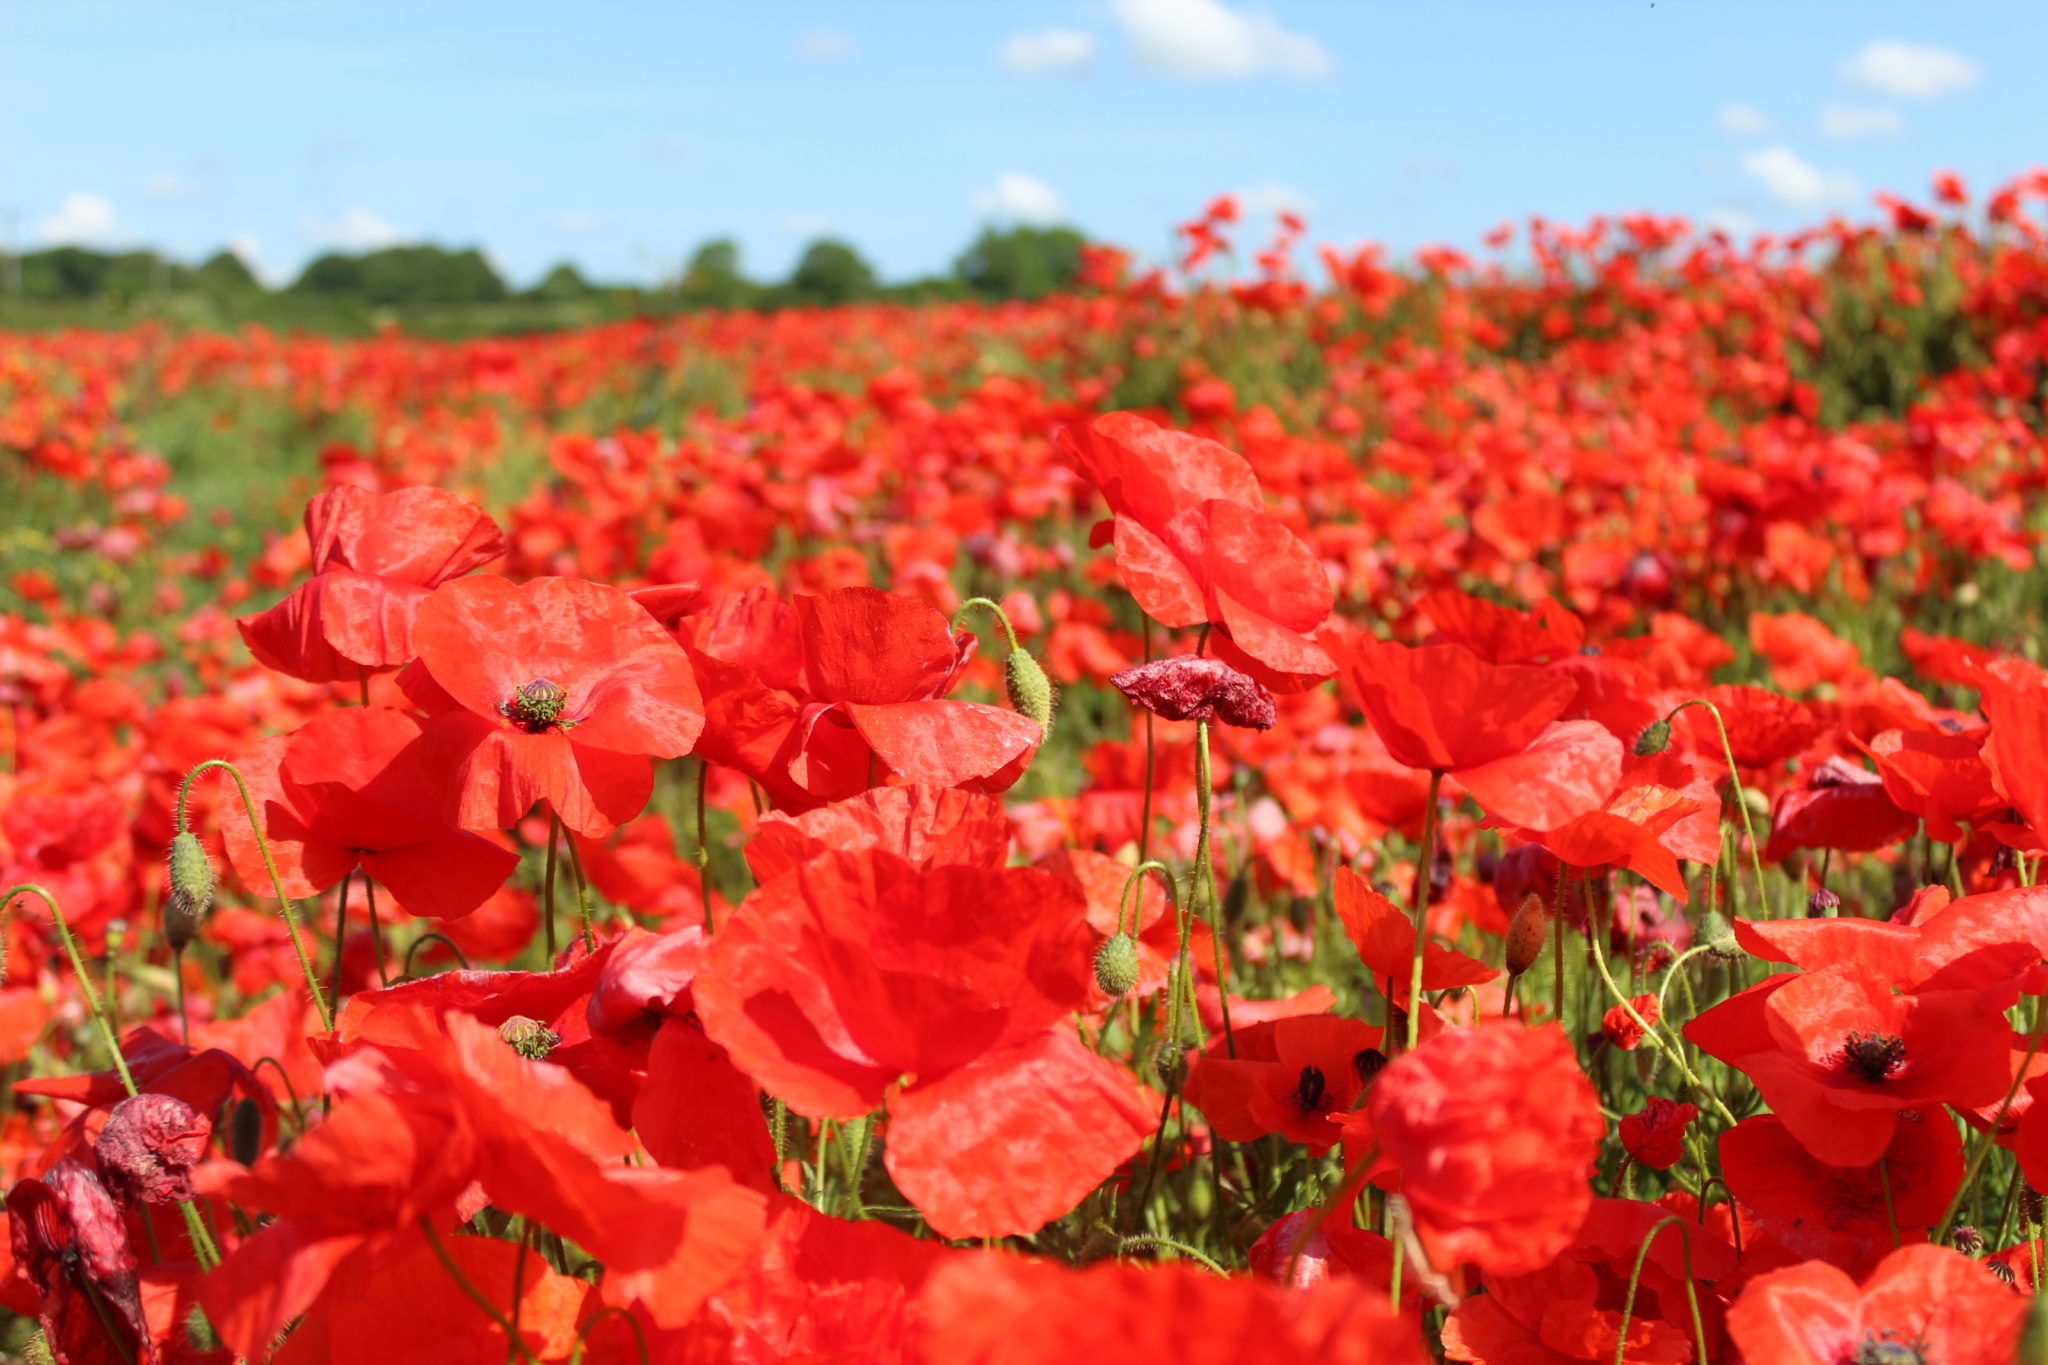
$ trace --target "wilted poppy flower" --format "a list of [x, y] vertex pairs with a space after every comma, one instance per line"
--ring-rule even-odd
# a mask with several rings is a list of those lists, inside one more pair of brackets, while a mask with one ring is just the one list
[[20, 1179], [6, 1195], [14, 1261], [36, 1289], [37, 1317], [56, 1359], [81, 1365], [114, 1365], [118, 1362], [156, 1362], [160, 1357], [148, 1330], [138, 1286], [136, 1265], [119, 1211], [98, 1177], [88, 1168], [70, 1159], [57, 1162], [42, 1178]]
[[1970, 988], [1895, 994], [1887, 978], [1861, 963], [1845, 963], [1796, 975], [1775, 976], [1713, 1007], [1686, 1024], [1685, 1036], [1704, 1051], [1745, 1073], [1787, 1128], [1817, 1158], [1832, 1165], [1861, 1166], [1874, 1162], [1891, 1141], [1900, 1111], [1985, 1104], [2002, 1095], [2008, 1083], [2007, 1055], [2010, 1032], [1995, 994]]
[[958, 1365], [1034, 1365], [1046, 1361], [1174, 1361], [1184, 1365], [1237, 1365], [1250, 1361], [1314, 1361], [1321, 1365], [1423, 1365], [1427, 1358], [1413, 1320], [1389, 1310], [1386, 1290], [1350, 1276], [1332, 1276], [1303, 1288], [1286, 1288], [1252, 1277], [1219, 1278], [1185, 1263], [1148, 1266], [1108, 1259], [1082, 1270], [991, 1251], [952, 1256], [934, 1269], [919, 1302], [927, 1327], [926, 1358]]
[[1060, 431], [1059, 448], [1101, 492], [1113, 515], [1090, 536], [1092, 545], [1112, 544], [1122, 581], [1145, 613], [1169, 629], [1211, 624], [1217, 654], [1277, 691], [1298, 691], [1334, 673], [1336, 664], [1310, 636], [1328, 617], [1335, 599], [1328, 575], [1311, 549], [1265, 508], [1257, 479], [1246, 460], [1216, 442], [1165, 429], [1133, 413], [1112, 413]]
[[1331, 1015], [1283, 1017], [1236, 1030], [1236, 1057], [1229, 1056], [1224, 1037], [1215, 1037], [1187, 1076], [1185, 1101], [1201, 1111], [1213, 1132], [1228, 1141], [1248, 1142], [1272, 1132], [1305, 1146], [1313, 1158], [1326, 1154], [1342, 1135], [1329, 1118], [1351, 1112], [1386, 1064], [1380, 1027]]
[[1380, 1156], [1372, 1170], [1397, 1174], [1420, 1241], [1433, 1266], [1445, 1272], [1466, 1261], [1490, 1275], [1525, 1274], [1540, 1268], [1571, 1242], [1593, 1198], [1588, 1178], [1605, 1126], [1596, 1095], [1559, 1028], [1525, 1029], [1516, 1023], [1497, 1022], [1446, 1031], [1395, 1058], [1375, 1081], [1363, 1113]]
[[714, 938], [694, 985], [696, 1004], [708, 1035], [768, 1091], [810, 1117], [857, 1118], [887, 1104], [889, 1121], [886, 1164], [898, 1187], [943, 1236], [1029, 1233], [1068, 1210], [1137, 1151], [1155, 1116], [1129, 1076], [1083, 1047], [1060, 1021], [1087, 1004], [1091, 941], [1083, 897], [1074, 884], [1030, 868], [939, 867], [919, 870], [889, 852], [824, 852], [758, 888]]
[[1639, 1164], [1660, 1170], [1667, 1170], [1684, 1157], [1686, 1131], [1699, 1112], [1697, 1106], [1653, 1096], [1646, 1100], [1642, 1111], [1622, 1117], [1618, 1126], [1618, 1136], [1627, 1155]]
[[[275, 864], [289, 896], [316, 895], [359, 867], [411, 914], [453, 918], [470, 913], [496, 890], [517, 865], [517, 854], [449, 823], [447, 782], [424, 758], [419, 742], [423, 723], [408, 713], [381, 707], [352, 707], [319, 714], [293, 734], [264, 740], [237, 764], [247, 781]], [[246, 885], [269, 890], [268, 875], [256, 837], [244, 819], [222, 821], [227, 854]]]
[[1782, 1365], [1838, 1365], [1846, 1361], [1939, 1361], [1943, 1365], [2009, 1365], [2029, 1303], [1976, 1261], [1944, 1246], [1922, 1244], [1904, 1246], [1888, 1254], [1860, 1285], [1840, 1268], [1813, 1261], [1763, 1274], [1749, 1283], [1728, 1313], [1728, 1330], [1746, 1359]]
[[305, 527], [312, 551], [312, 578], [268, 611], [236, 622], [254, 657], [266, 666], [310, 682], [354, 681], [364, 672], [400, 667], [414, 656], [412, 629], [418, 608], [433, 589], [504, 554], [506, 544], [496, 525], [480, 508], [436, 487], [412, 487], [379, 494], [345, 485], [314, 497], [305, 511]]
[[1657, 996], [1653, 994], [1642, 994], [1634, 997], [1627, 1008], [1617, 1005], [1609, 1009], [1602, 1018], [1602, 1031], [1609, 1041], [1624, 1051], [1633, 1051], [1641, 1042], [1646, 1033], [1646, 1026], [1653, 1026], [1659, 1021], [1660, 1009]]
[[1278, 717], [1272, 697], [1260, 683], [1219, 660], [1184, 654], [1143, 664], [1113, 674], [1109, 681], [1134, 704], [1167, 720], [1216, 722], [1261, 731], [1272, 728]]
[[653, 787], [650, 757], [673, 758], [689, 753], [704, 728], [703, 707], [688, 657], [645, 611], [618, 589], [568, 578], [540, 578], [518, 586], [498, 577], [478, 576], [447, 583], [420, 605], [414, 633], [419, 662], [400, 676], [400, 686], [430, 716], [421, 741], [424, 758], [451, 771], [454, 820], [466, 828], [509, 828], [541, 801], [578, 833], [597, 836], [640, 813]]
[[1004, 791], [1020, 776], [1043, 736], [1036, 722], [1009, 709], [945, 699], [976, 646], [972, 634], [954, 635], [944, 615], [916, 598], [853, 586], [786, 602], [765, 590], [733, 595], [681, 623], [680, 635], [702, 675], [710, 724], [703, 758], [750, 774], [780, 806], [808, 807], [857, 795], [876, 778], [893, 777], [934, 786]]
[[104, 1181], [117, 1197], [131, 1203], [167, 1204], [191, 1198], [190, 1170], [205, 1158], [213, 1124], [182, 1100], [170, 1095], [144, 1092], [115, 1105], [94, 1145], [95, 1160]]

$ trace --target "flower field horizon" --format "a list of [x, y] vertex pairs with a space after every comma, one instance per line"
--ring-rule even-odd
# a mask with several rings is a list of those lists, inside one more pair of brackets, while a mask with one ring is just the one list
[[2048, 668], [2041, 656], [2048, 436], [2048, 171], [1973, 196], [1943, 174], [1925, 204], [1880, 194], [1881, 221], [1741, 241], [1652, 214], [1501, 227], [1482, 253], [1315, 247], [1292, 213], [1260, 242], [1229, 195], [1179, 227], [1171, 269], [1092, 244], [1075, 289], [1038, 299], [679, 313], [558, 332], [452, 340], [135, 328], [0, 333], [0, 1152], [7, 1209], [0, 1354], [56, 1362], [1029, 1362], [1134, 1352], [1143, 1359], [1953, 1365], [2044, 1359], [2048, 1088]]

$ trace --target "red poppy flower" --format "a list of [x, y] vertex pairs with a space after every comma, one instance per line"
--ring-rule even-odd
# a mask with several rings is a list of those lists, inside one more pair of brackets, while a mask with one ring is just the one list
[[[1806, 704], [1763, 688], [1743, 685], [1724, 685], [1705, 689], [1699, 696], [1715, 705], [1727, 731], [1729, 747], [1737, 764], [1745, 768], [1762, 768], [1780, 763], [1804, 751], [1820, 735], [1821, 721]], [[1715, 726], [1713, 715], [1704, 708], [1694, 707], [1682, 713], [1696, 752], [1721, 758], [1720, 730]]]
[[1433, 1266], [1445, 1271], [1471, 1261], [1490, 1276], [1524, 1274], [1540, 1269], [1572, 1241], [1592, 1201], [1588, 1175], [1606, 1128], [1597, 1097], [1560, 1030], [1498, 1022], [1445, 1031], [1391, 1062], [1372, 1087], [1365, 1112], [1381, 1155], [1375, 1169], [1397, 1172], [1422, 1245]]
[[1585, 623], [1553, 598], [1545, 598], [1533, 612], [1523, 612], [1453, 589], [1438, 589], [1419, 598], [1414, 606], [1436, 627], [1436, 640], [1460, 644], [1492, 665], [1560, 662], [1576, 655], [1586, 641]]
[[1215, 1135], [1229, 1141], [1248, 1142], [1273, 1132], [1306, 1147], [1313, 1158], [1326, 1154], [1342, 1135], [1329, 1116], [1350, 1113], [1386, 1064], [1380, 1027], [1331, 1015], [1283, 1017], [1236, 1030], [1236, 1057], [1229, 1056], [1224, 1038], [1215, 1036], [1188, 1076], [1183, 1098], [1201, 1112]]
[[1972, 989], [1895, 993], [1885, 976], [1860, 963], [1845, 963], [1797, 975], [1772, 977], [1706, 1011], [1685, 1025], [1685, 1036], [1703, 1050], [1748, 1075], [1770, 1107], [1811, 1154], [1832, 1165], [1861, 1166], [1874, 1162], [1893, 1138], [1899, 1111], [1984, 1104], [2002, 1095], [2008, 1083], [2008, 1029], [1996, 994]]
[[1686, 1365], [1696, 1354], [1683, 1292], [1654, 1298], [1640, 1293], [1630, 1315], [1624, 1349], [1620, 1305], [1607, 1303], [1595, 1267], [1573, 1259], [1561, 1259], [1529, 1273], [1488, 1277], [1486, 1294], [1463, 1299], [1442, 1328], [1447, 1359], [1483, 1365], [1568, 1365], [1615, 1360], [1617, 1353], [1633, 1365]]
[[1951, 1365], [2005, 1365], [2012, 1360], [2029, 1303], [1980, 1264], [1950, 1248], [1925, 1244], [1903, 1246], [1886, 1256], [1860, 1285], [1841, 1269], [1815, 1261], [1774, 1271], [1752, 1280], [1729, 1312], [1728, 1329], [1746, 1359], [1782, 1365], [1838, 1365], [1842, 1361], [1916, 1358]]
[[914, 867], [887, 851], [825, 852], [758, 888], [714, 940], [695, 983], [696, 1006], [710, 1037], [767, 1090], [812, 1117], [856, 1118], [886, 1104], [890, 1115], [885, 1162], [898, 1187], [946, 1237], [1032, 1232], [1067, 1211], [1137, 1150], [1154, 1117], [1129, 1077], [1082, 1046], [1060, 1021], [1086, 1004], [1090, 938], [1082, 895], [1073, 884], [1031, 868]]
[[1424, 1365], [1428, 1358], [1412, 1318], [1392, 1314], [1385, 1291], [1354, 1277], [1334, 1276], [1299, 1290], [1248, 1277], [1220, 1278], [1184, 1263], [1149, 1266], [1108, 1259], [1083, 1270], [988, 1251], [950, 1257], [934, 1269], [919, 1300], [927, 1327], [926, 1358], [955, 1365], [1036, 1365], [1045, 1361], [1175, 1361], [1182, 1365], [1234, 1365], [1254, 1361], [1314, 1361], [1321, 1365]]
[[1477, 768], [1523, 751], [1573, 703], [1579, 689], [1573, 681], [1536, 665], [1490, 663], [1462, 644], [1447, 642], [1413, 647], [1362, 636], [1339, 653], [1345, 681], [1394, 759], [1412, 768], [1449, 772]]
[[[468, 914], [500, 887], [519, 861], [515, 853], [448, 823], [446, 784], [425, 759], [418, 743], [423, 723], [408, 713], [382, 707], [355, 707], [321, 713], [291, 735], [268, 738], [239, 761], [287, 894], [314, 896], [358, 868], [394, 897], [405, 913], [453, 918]], [[257, 840], [244, 820], [223, 820], [225, 848], [244, 884], [269, 890], [268, 875]]]
[[1660, 1170], [1667, 1170], [1684, 1157], [1686, 1131], [1699, 1112], [1697, 1106], [1653, 1096], [1647, 1099], [1642, 1111], [1622, 1117], [1618, 1126], [1618, 1136], [1628, 1156], [1639, 1164]]
[[1112, 413], [1060, 431], [1058, 447], [1101, 492], [1113, 515], [1095, 528], [1092, 545], [1113, 544], [1119, 576], [1145, 613], [1170, 629], [1212, 624], [1214, 653], [1277, 692], [1300, 691], [1335, 672], [1337, 666], [1311, 636], [1329, 616], [1335, 598], [1328, 576], [1312, 550], [1266, 510], [1256, 477], [1245, 459], [1213, 441], [1162, 428], [1133, 413]]
[[1644, 993], [1633, 998], [1627, 1008], [1617, 1005], [1609, 1009], [1602, 1018], [1602, 1031], [1608, 1040], [1624, 1051], [1633, 1051], [1641, 1042], [1646, 1033], [1645, 1024], [1654, 1026], [1661, 1015], [1657, 995]]
[[[1391, 982], [1390, 995], [1398, 1004], [1407, 1000], [1415, 930], [1412, 920], [1358, 874], [1341, 865], [1335, 870], [1333, 896], [1335, 912], [1369, 971], [1382, 982]], [[1422, 987], [1431, 992], [1483, 984], [1499, 975], [1498, 971], [1460, 951], [1434, 942], [1425, 942]]]
[[2017, 830], [2006, 841], [2017, 847], [2039, 852], [2048, 838], [2048, 756], [2048, 702], [2037, 688], [2026, 691], [1986, 688], [1982, 706], [1993, 727], [1980, 752], [1991, 768], [1996, 789], [2025, 821], [2032, 838]]
[[1776, 862], [1797, 848], [1824, 848], [1847, 852], [1866, 852], [1884, 848], [1911, 836], [1917, 830], [1917, 818], [1895, 805], [1880, 776], [1833, 754], [1803, 776], [1801, 783], [1783, 789], [1772, 803], [1772, 830], [1765, 856]]
[[437, 487], [411, 487], [376, 495], [354, 486], [341, 486], [314, 497], [305, 511], [305, 528], [312, 550], [312, 578], [268, 611], [236, 622], [253, 655], [267, 667], [310, 682], [354, 681], [363, 671], [397, 668], [414, 658], [412, 630], [418, 608], [433, 589], [502, 555], [507, 547], [497, 527], [481, 509]]
[[1926, 888], [1913, 899], [1920, 912], [1909, 919], [1903, 911], [1891, 921], [1839, 918], [1733, 922], [1735, 937], [1743, 949], [1766, 961], [1787, 963], [1811, 970], [1847, 962], [1862, 964], [1894, 987], [1911, 990], [1983, 989], [2006, 984], [2048, 956], [2048, 888], [2011, 888], [1950, 901], [1945, 887]]
[[1882, 1162], [1852, 1167], [1825, 1164], [1809, 1153], [1779, 1117], [1754, 1115], [1721, 1134], [1718, 1145], [1722, 1177], [1759, 1232], [1801, 1259], [1821, 1259], [1855, 1272], [1866, 1269], [1893, 1246], [1891, 1228], [1922, 1240], [1940, 1221], [1964, 1173], [1963, 1148], [1954, 1126], [1938, 1109], [1926, 1114], [1903, 1112]]
[[1964, 837], [1958, 822], [1976, 824], [2009, 804], [1993, 787], [1991, 771], [1980, 754], [1981, 739], [1934, 730], [1885, 730], [1860, 747], [1874, 760], [1887, 793], [1899, 808], [1924, 820], [1929, 838], [1951, 844]]
[[1595, 805], [1552, 827], [1522, 828], [1515, 833], [1540, 844], [1563, 862], [1580, 868], [1625, 867], [1683, 902], [1687, 893], [1677, 860], [1681, 857], [1706, 864], [1716, 861], [1720, 855], [1719, 799], [1685, 762], [1669, 753], [1644, 757], [1631, 754], [1619, 760], [1617, 777]]
[[687, 656], [647, 613], [621, 590], [569, 578], [541, 578], [520, 586], [496, 577], [478, 576], [447, 583], [420, 605], [414, 632], [419, 664], [400, 675], [401, 688], [430, 715], [421, 743], [425, 759], [452, 772], [454, 821], [467, 828], [509, 828], [542, 800], [576, 832], [597, 836], [640, 813], [653, 786], [650, 757], [673, 758], [689, 753], [705, 726], [702, 704]]
[[[1341, 1212], [1326, 1216], [1313, 1207], [1288, 1214], [1270, 1225], [1246, 1252], [1247, 1266], [1254, 1275], [1296, 1288], [1306, 1288], [1333, 1276], [1354, 1277], [1384, 1292], [1391, 1286], [1393, 1250], [1388, 1238], [1353, 1226]], [[1419, 1310], [1421, 1296], [1411, 1275], [1404, 1286], [1403, 1308]]]
[[774, 811], [763, 817], [743, 852], [757, 883], [763, 883], [828, 850], [853, 851], [877, 847], [921, 868], [944, 865], [996, 868], [1006, 863], [1010, 844], [1010, 822], [1000, 799], [987, 794], [913, 784], [875, 789], [794, 816]]
[[954, 635], [943, 614], [915, 598], [857, 586], [784, 602], [766, 590], [734, 595], [682, 623], [682, 637], [703, 676], [709, 727], [705, 759], [742, 770], [760, 782], [779, 806], [802, 808], [855, 795], [869, 786], [871, 776], [990, 791], [1004, 791], [1022, 774], [1043, 735], [1033, 720], [1005, 708], [945, 699], [976, 646], [972, 634]]
[[36, 1290], [36, 1314], [54, 1357], [71, 1365], [154, 1365], [160, 1357], [148, 1329], [139, 1289], [136, 1264], [119, 1211], [97, 1175], [75, 1160], [58, 1161], [43, 1177], [19, 1180], [6, 1195], [14, 1260]]
[[1278, 721], [1272, 696], [1258, 681], [1217, 659], [1182, 655], [1138, 665], [1113, 674], [1108, 681], [1136, 705], [1166, 720], [1215, 722], [1255, 730], [1268, 730]]

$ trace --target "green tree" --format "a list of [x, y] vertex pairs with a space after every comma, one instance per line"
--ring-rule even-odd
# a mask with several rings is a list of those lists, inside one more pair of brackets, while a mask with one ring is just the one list
[[741, 274], [738, 245], [730, 239], [723, 238], [705, 242], [693, 254], [681, 280], [679, 292], [686, 307], [733, 308], [744, 307], [754, 302], [758, 293], [756, 286]]
[[364, 293], [363, 270], [359, 259], [338, 253], [326, 253], [310, 261], [290, 287], [292, 293], [352, 297], [360, 297]]
[[1045, 228], [1018, 226], [1002, 230], [986, 227], [954, 264], [954, 274], [973, 294], [989, 299], [1033, 299], [1071, 288], [1079, 272], [1085, 237], [1068, 227]]
[[218, 300], [239, 301], [264, 292], [264, 287], [241, 257], [233, 252], [222, 250], [193, 270], [192, 283], [201, 293]]
[[527, 291], [530, 297], [554, 301], [578, 300], [589, 297], [597, 291], [573, 264], [564, 262], [557, 265], [538, 283]]
[[876, 291], [876, 277], [873, 268], [847, 243], [830, 238], [816, 241], [806, 248], [786, 287], [790, 301], [801, 304], [838, 305], [869, 297]]
[[293, 287], [294, 292], [356, 297], [376, 305], [423, 303], [474, 303], [502, 301], [509, 293], [503, 281], [478, 249], [451, 251], [431, 244], [383, 248], [355, 258], [331, 253], [312, 261]]

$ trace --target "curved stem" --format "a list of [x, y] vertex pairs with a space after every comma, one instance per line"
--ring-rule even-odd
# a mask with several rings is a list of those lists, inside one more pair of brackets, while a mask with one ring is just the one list
[[325, 1029], [331, 1032], [334, 1027], [334, 1016], [322, 992], [299, 930], [293, 901], [286, 894], [246, 780], [231, 762], [216, 759], [204, 761], [190, 770], [180, 787], [176, 804], [176, 829], [181, 832], [187, 828], [186, 812], [189, 793], [196, 777], [210, 769], [220, 769], [233, 779], [241, 798], [244, 811], [262, 857], [305, 980]]
[[1600, 940], [1602, 935], [1589, 925], [1588, 939], [1597, 971], [1610, 996], [1644, 1032], [1645, 1038], [1654, 1044], [1679, 1071], [1691, 1088], [1711, 1101], [1727, 1125], [1733, 1127], [1738, 1120], [1715, 1092], [1706, 1087], [1681, 1054], [1668, 1043], [1659, 1029], [1640, 1014], [1629, 997], [1624, 994], [1610, 972]]
[[607, 1306], [598, 1310], [579, 1328], [574, 1349], [570, 1358], [571, 1365], [581, 1365], [587, 1346], [587, 1338], [596, 1325], [609, 1317], [615, 1316], [625, 1321], [632, 1330], [640, 1365], [647, 1365], [650, 1359], [644, 1331], [637, 1319], [624, 1309], [614, 1306]]
[[1404, 1050], [1413, 1051], [1418, 1041], [1424, 961], [1427, 936], [1428, 891], [1432, 879], [1438, 798], [1443, 772], [1432, 769], [1427, 793], [1421, 846], [1415, 871], [1411, 898], [1415, 930], [1411, 959]]
[[419, 1224], [438, 1260], [450, 1277], [464, 1292], [506, 1335], [510, 1348], [531, 1365], [541, 1365], [515, 1327], [479, 1289], [467, 1278], [456, 1264], [428, 1218], [421, 1217]]
[[592, 925], [593, 915], [592, 903], [580, 856], [573, 832], [565, 832], [564, 839], [569, 857], [570, 871], [577, 893], [583, 940], [586, 953], [594, 952], [596, 947]]
[[1010, 621], [1002, 607], [994, 601], [985, 597], [974, 597], [964, 601], [954, 615], [951, 625], [955, 632], [960, 631], [962, 619], [970, 608], [979, 607], [991, 614], [1002, 627], [1006, 636], [1009, 649], [1014, 652], [1019, 647], [1017, 637]]
[[1763, 918], [1772, 918], [1772, 913], [1761, 866], [1760, 851], [1748, 810], [1745, 791], [1742, 785], [1723, 717], [1715, 704], [1703, 698], [1693, 698], [1674, 707], [1665, 717], [1667, 724], [1688, 707], [1702, 707], [1713, 717], [1729, 772], [1732, 792], [1747, 842]]
[[1134, 1247], [1158, 1247], [1172, 1250], [1198, 1263], [1219, 1277], [1228, 1277], [1228, 1272], [1213, 1259], [1185, 1243], [1161, 1236], [1143, 1235], [1133, 1235], [1121, 1238], [1118, 1243], [1117, 1254], [1121, 1256]]
[[429, 942], [438, 942], [447, 947], [456, 958], [462, 970], [471, 970], [471, 966], [460, 946], [444, 934], [434, 931], [428, 931], [420, 934], [408, 947], [402, 964], [403, 970], [401, 981], [413, 979], [413, 957], [421, 946]]
[[[1157, 861], [1148, 861], [1137, 864], [1128, 875], [1120, 896], [1116, 932], [1125, 932], [1125, 911], [1132, 903], [1133, 890], [1141, 883], [1143, 875], [1149, 871], [1158, 873], [1171, 909], [1178, 909], [1176, 890], [1170, 871], [1164, 864]], [[1130, 934], [1135, 938], [1142, 919], [1142, 893], [1139, 892], [1137, 908], [1130, 915]]]
[[334, 958], [329, 988], [330, 997], [339, 1004], [341, 997], [340, 991], [346, 929], [346, 915], [348, 895], [355, 871], [352, 867], [341, 879], [334, 936]]
[[1690, 1231], [1682, 1216], [1675, 1214], [1662, 1219], [1651, 1228], [1638, 1252], [1629, 1281], [1621, 1315], [1614, 1360], [1616, 1365], [1625, 1365], [1627, 1334], [1644, 1265], [1657, 1235], [1667, 1226], [1676, 1226], [1680, 1230], [1686, 1292], [1693, 1325], [1697, 1355], [1697, 1365], [1707, 1365], [1708, 1358], [1705, 1334], [1699, 1307], [1690, 1254]]

